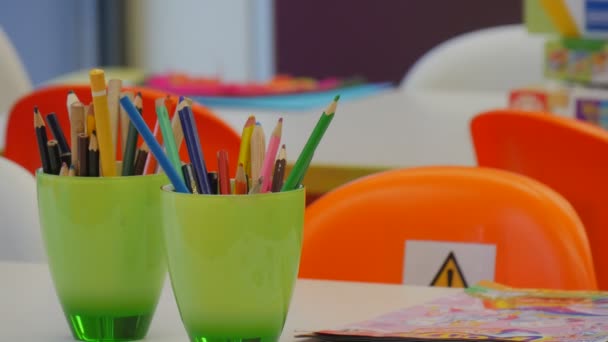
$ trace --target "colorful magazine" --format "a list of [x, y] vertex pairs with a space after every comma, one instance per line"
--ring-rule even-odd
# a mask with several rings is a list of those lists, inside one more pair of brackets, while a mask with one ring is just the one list
[[446, 297], [421, 305], [396, 311], [370, 320], [349, 325], [338, 330], [324, 330], [299, 336], [312, 337], [327, 341], [460, 341], [479, 340], [492, 341], [593, 342], [608, 341], [608, 292], [564, 291], [525, 289], [515, 289], [488, 282], [483, 282], [468, 289], [463, 293]]

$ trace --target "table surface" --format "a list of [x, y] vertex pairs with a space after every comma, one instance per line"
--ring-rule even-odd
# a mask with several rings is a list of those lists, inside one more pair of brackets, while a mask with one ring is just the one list
[[[294, 331], [307, 331], [339, 327], [346, 324], [356, 322], [405, 307], [419, 304], [446, 295], [461, 291], [456, 289], [375, 284], [306, 280], [298, 280], [296, 285], [290, 310], [281, 341], [295, 341]], [[73, 342], [52, 285], [47, 265], [22, 263], [0, 262], [0, 340], [5, 341], [34, 342]], [[178, 312], [168, 281], [164, 289], [146, 341], [165, 342], [189, 341], [179, 318]]]

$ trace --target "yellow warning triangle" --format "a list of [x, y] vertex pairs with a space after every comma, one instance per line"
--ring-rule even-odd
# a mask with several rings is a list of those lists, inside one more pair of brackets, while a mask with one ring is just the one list
[[450, 252], [448, 256], [435, 276], [430, 285], [430, 286], [447, 287], [463, 288], [468, 287], [467, 283], [455, 257], [453, 252]]

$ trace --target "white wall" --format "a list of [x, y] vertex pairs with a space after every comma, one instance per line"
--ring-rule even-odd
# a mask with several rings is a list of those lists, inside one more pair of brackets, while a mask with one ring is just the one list
[[131, 0], [128, 5], [129, 41], [134, 43], [128, 49], [128, 60], [130, 65], [143, 68], [151, 72], [180, 71], [198, 75], [219, 75], [228, 81], [243, 81], [267, 78], [274, 70], [269, 64], [273, 65], [272, 24], [267, 21], [271, 19], [267, 12], [271, 10], [271, 0]]

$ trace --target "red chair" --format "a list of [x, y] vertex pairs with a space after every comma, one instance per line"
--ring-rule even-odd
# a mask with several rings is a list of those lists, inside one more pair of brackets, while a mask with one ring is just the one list
[[480, 114], [472, 120], [471, 131], [479, 166], [498, 168], [525, 175], [541, 182], [554, 189], [568, 200], [577, 212], [583, 222], [590, 244], [600, 291], [608, 289], [608, 132], [590, 124], [571, 119], [543, 113], [524, 112], [513, 110], [497, 110]]
[[[73, 90], [81, 101], [86, 104], [91, 103], [91, 91], [89, 86], [83, 85], [66, 86], [62, 85], [39, 89], [20, 99], [10, 110], [8, 120], [4, 156], [14, 161], [33, 173], [41, 164], [38, 152], [33, 125], [33, 108], [37, 105], [43, 115], [55, 111], [68, 141], [72, 140], [69, 133], [69, 121], [66, 104], [66, 97], [69, 90]], [[193, 110], [207, 166], [210, 171], [217, 170], [216, 150], [224, 149], [228, 151], [230, 165], [236, 165], [240, 146], [240, 135], [205, 107], [195, 104]], [[153, 128], [156, 122], [155, 105], [155, 100], [168, 94], [151, 89], [127, 87], [123, 90], [141, 91], [143, 100], [143, 116], [149, 127]], [[181, 160], [189, 161], [186, 146], [183, 142], [180, 152]], [[177, 96], [170, 96], [171, 106], [176, 106]], [[236, 168], [230, 168], [233, 177]], [[120, 148], [116, 157], [121, 158]], [[117, 141], [120, 146], [120, 134]], [[46, 134], [51, 137], [50, 131]], [[171, 115], [173, 110], [169, 108]]]

